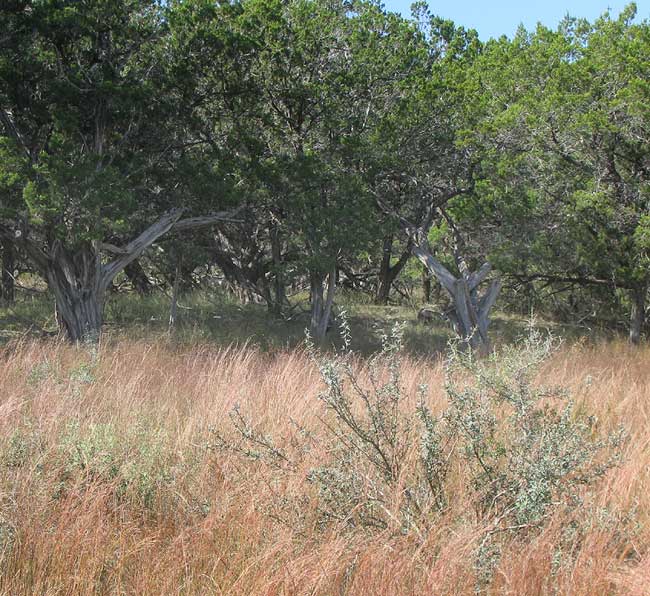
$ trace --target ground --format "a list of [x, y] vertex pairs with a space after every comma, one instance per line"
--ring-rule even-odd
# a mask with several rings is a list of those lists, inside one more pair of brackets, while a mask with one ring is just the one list
[[[178, 325], [173, 335], [177, 343], [205, 342], [220, 345], [254, 345], [264, 351], [299, 346], [304, 340], [308, 321], [306, 296], [286, 318], [280, 319], [269, 314], [265, 306], [257, 304], [241, 304], [228, 295], [208, 292], [197, 292], [180, 299]], [[363, 296], [342, 293], [338, 295], [336, 313], [344, 312], [351, 325], [354, 349], [366, 355], [374, 353], [380, 346], [380, 335], [395, 323], [405, 323], [405, 350], [413, 356], [436, 358], [444, 353], [451, 335], [450, 326], [442, 318], [433, 324], [417, 322], [417, 312], [422, 305], [418, 300], [410, 304], [376, 306]], [[161, 292], [144, 298], [127, 293], [110, 296], [105, 313], [105, 337], [117, 340], [123, 337], [149, 338], [167, 335], [170, 298]], [[53, 302], [45, 293], [36, 292], [10, 307], [0, 307], [0, 343], [24, 336], [51, 336], [57, 333]], [[534, 326], [551, 332], [570, 341], [602, 341], [612, 336], [612, 331], [558, 323], [535, 315], [532, 320]], [[497, 345], [514, 341], [531, 325], [531, 318], [495, 312], [491, 328], [492, 339]], [[328, 335], [327, 345], [341, 344], [336, 321]]]
[[[327, 388], [316, 363], [301, 346], [303, 321], [272, 321], [262, 308], [197, 296], [185, 301], [181, 327], [171, 336], [166, 331], [165, 299], [115, 299], [108, 308], [106, 339], [98, 346], [70, 346], [48, 334], [54, 327], [47, 300], [24, 303], [1, 313], [5, 331], [0, 357], [0, 594], [15, 596], [33, 594], [334, 595], [488, 594], [645, 595], [650, 584], [650, 490], [650, 349], [631, 349], [620, 339], [589, 341], [572, 335], [542, 368], [534, 381], [559, 387], [575, 400], [575, 417], [589, 416], [594, 441], [623, 426], [628, 434], [618, 463], [581, 492], [581, 505], [553, 509], [542, 525], [503, 533], [498, 556], [483, 547], [487, 522], [476, 517], [476, 497], [461, 456], [454, 460], [446, 505], [421, 528], [391, 522], [379, 528], [322, 518], [323, 495], [316, 490], [313, 471], [341, 456], [327, 439], [331, 420], [318, 396]], [[401, 367], [404, 412], [414, 409], [423, 384], [426, 402], [434, 414], [447, 408], [443, 357], [447, 331], [417, 324], [415, 307], [375, 307], [348, 300], [354, 349], [367, 354], [379, 344], [380, 330], [405, 319], [406, 352]], [[526, 332], [527, 321], [499, 316], [494, 327], [499, 346]], [[303, 453], [297, 464], [264, 459], [267, 440], [285, 453]], [[386, 516], [398, 518], [403, 492], [398, 483], [385, 498]], [[240, 412], [250, 438], [260, 441], [253, 453], [239, 442], [234, 412]], [[368, 360], [362, 354], [352, 361], [365, 387], [369, 387]], [[405, 456], [406, 479], [419, 454], [416, 432]]]

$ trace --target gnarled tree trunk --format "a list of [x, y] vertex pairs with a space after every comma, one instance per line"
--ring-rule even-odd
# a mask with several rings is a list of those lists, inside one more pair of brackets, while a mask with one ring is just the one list
[[[419, 223], [415, 225], [399, 215], [376, 194], [377, 205], [383, 212], [396, 218], [412, 244], [412, 252], [438, 281], [449, 295], [453, 305], [454, 312], [449, 314], [456, 331], [466, 345], [480, 351], [488, 351], [490, 347], [488, 333], [490, 312], [500, 292], [501, 284], [499, 280], [493, 280], [482, 294], [479, 294], [479, 286], [485, 280], [491, 269], [491, 265], [486, 262], [477, 272], [471, 272], [467, 266], [459, 248], [462, 244], [461, 237], [453, 222], [444, 211], [443, 207], [449, 200], [466, 191], [456, 188], [451, 188], [447, 191], [431, 198]], [[437, 212], [448, 222], [454, 234], [456, 242], [455, 255], [460, 274], [457, 278], [433, 256], [428, 244], [427, 236]]]
[[[482, 294], [479, 294], [479, 287], [491, 270], [491, 265], [486, 261], [476, 273], [470, 271], [461, 253], [462, 239], [452, 220], [447, 215], [441, 207], [450, 199], [461, 191], [453, 190], [429, 205], [421, 222], [417, 227], [403, 217], [397, 216], [400, 226], [412, 243], [412, 252], [439, 282], [451, 299], [454, 311], [448, 315], [457, 334], [467, 346], [482, 352], [488, 351], [490, 347], [488, 332], [490, 321], [490, 314], [501, 288], [500, 280], [493, 280]], [[457, 278], [441, 263], [433, 256], [428, 243], [427, 237], [436, 212], [440, 213], [447, 221], [455, 237], [454, 255], [461, 275]], [[378, 198], [378, 205], [386, 213], [396, 215]]]
[[490, 312], [498, 296], [501, 286], [499, 280], [493, 280], [483, 294], [479, 296], [479, 285], [484, 281], [491, 269], [490, 263], [486, 263], [477, 271], [473, 273], [461, 266], [461, 276], [457, 278], [433, 256], [426, 241], [415, 239], [413, 247], [414, 254], [437, 279], [450, 296], [454, 309], [453, 317], [455, 330], [465, 343], [474, 349], [481, 351], [488, 351], [490, 346], [488, 334]]
[[632, 300], [630, 318], [629, 341], [635, 345], [639, 344], [640, 342], [645, 322], [645, 306], [647, 289], [644, 285], [631, 290], [631, 298]]
[[[210, 216], [180, 220], [183, 210], [179, 209], [165, 214], [133, 240], [124, 246], [120, 247], [96, 241], [82, 243], [72, 248], [66, 248], [60, 240], [53, 241], [47, 250], [43, 250], [36, 241], [30, 238], [20, 229], [12, 233], [4, 227], [0, 227], [0, 233], [4, 238], [13, 237], [44, 276], [55, 298], [58, 320], [62, 329], [71, 341], [87, 340], [94, 341], [98, 340], [102, 327], [105, 296], [116, 275], [137, 258], [160, 237], [171, 230], [185, 230], [230, 219], [232, 214], [220, 213]], [[101, 256], [102, 251], [115, 255], [113, 260], [103, 264]]]
[[[310, 332], [313, 339], [317, 342], [322, 342], [327, 332], [331, 315], [336, 284], [336, 266], [334, 266], [328, 275], [318, 271], [312, 271], [310, 275], [311, 305]], [[325, 291], [325, 285], [327, 285], [327, 291]]]
[[73, 341], [96, 341], [99, 337], [103, 320], [103, 306], [107, 286], [102, 283], [102, 276], [100, 255], [96, 247], [89, 242], [77, 248], [72, 252], [67, 250], [57, 241], [53, 246], [45, 273], [48, 286], [55, 297], [57, 320], [69, 339]]
[[468, 346], [479, 351], [488, 351], [490, 347], [490, 341], [488, 335], [488, 328], [490, 324], [490, 312], [495, 303], [501, 289], [501, 284], [499, 280], [493, 280], [483, 294], [479, 296], [479, 285], [484, 281], [491, 269], [491, 265], [486, 263], [476, 272], [471, 273], [461, 258], [459, 267], [461, 275], [457, 278], [441, 263], [432, 255], [427, 242], [421, 230], [411, 231], [413, 242], [413, 253], [440, 283], [448, 293], [454, 307], [453, 319], [456, 332]]

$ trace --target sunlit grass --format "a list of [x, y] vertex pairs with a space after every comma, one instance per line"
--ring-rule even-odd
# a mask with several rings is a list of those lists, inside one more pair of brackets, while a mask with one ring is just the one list
[[[299, 426], [319, 431], [322, 412], [317, 396], [323, 385], [313, 363], [299, 349], [262, 353], [256, 347], [220, 348], [205, 342], [186, 346], [160, 335], [159, 340], [111, 340], [90, 351], [56, 342], [26, 339], [7, 345], [0, 354], [0, 541], [2, 545], [0, 593], [9, 595], [46, 594], [317, 594], [474, 594], [475, 552], [480, 529], [459, 492], [440, 522], [424, 539], [388, 531], [352, 531], [337, 527], [289, 526], [270, 514], [278, 496], [313, 495], [313, 487], [299, 474], [282, 484], [272, 484], [263, 467], [246, 465], [237, 456], [211, 449], [213, 427], [229, 432], [228, 413], [237, 403], [258, 428], [290, 443]], [[595, 505], [606, 509], [607, 514], [571, 547], [572, 557], [557, 562], [557, 545], [567, 540], [567, 520], [557, 515], [535, 539], [507, 544], [488, 594], [557, 594], [575, 595], [646, 594], [650, 576], [650, 531], [648, 527], [650, 463], [650, 351], [615, 342], [596, 346], [566, 346], [546, 368], [544, 380], [569, 388], [581, 409], [596, 415], [598, 428], [607, 431], [622, 423], [630, 430], [623, 466], [614, 469], [596, 486]], [[441, 364], [412, 358], [404, 363], [404, 391], [415, 396], [420, 383], [428, 384], [431, 407], [439, 409], [445, 401]], [[309, 456], [320, 463], [332, 455], [316, 449]], [[606, 521], [630, 515], [630, 527]], [[622, 548], [623, 529], [634, 541]]]

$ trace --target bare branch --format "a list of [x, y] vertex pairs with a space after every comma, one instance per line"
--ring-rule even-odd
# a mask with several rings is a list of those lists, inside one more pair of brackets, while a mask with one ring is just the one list
[[470, 274], [468, 280], [469, 290], [471, 291], [478, 287], [491, 271], [492, 267], [489, 262], [485, 262], [478, 271]]
[[127, 254], [127, 251], [123, 248], [114, 245], [109, 243], [99, 243], [99, 249], [112, 254], [118, 255], [122, 255]]
[[243, 209], [243, 206], [233, 211], [222, 211], [210, 215], [188, 218], [176, 222], [171, 226], [171, 231], [177, 232], [216, 224], [225, 222], [234, 223], [243, 223], [243, 219], [238, 219], [233, 217]]
[[102, 267], [101, 283], [105, 291], [117, 274], [122, 270], [130, 263], [136, 259], [152, 244], [160, 237], [169, 231], [180, 218], [183, 212], [183, 209], [174, 209], [160, 218], [133, 240], [121, 249], [120, 256], [116, 259]]

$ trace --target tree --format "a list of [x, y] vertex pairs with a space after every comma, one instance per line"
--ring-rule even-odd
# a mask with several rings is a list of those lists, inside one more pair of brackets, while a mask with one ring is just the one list
[[[473, 197], [478, 158], [473, 146], [464, 142], [463, 133], [473, 123], [474, 107], [468, 103], [478, 98], [467, 94], [466, 80], [469, 67], [480, 53], [480, 44], [475, 33], [433, 16], [421, 5], [415, 5], [415, 12], [418, 22], [416, 50], [412, 54], [410, 75], [394, 108], [387, 111], [368, 145], [364, 168], [380, 210], [392, 216], [408, 239], [413, 253], [448, 293], [454, 310], [451, 317], [457, 332], [467, 343], [476, 348], [487, 349], [489, 314], [499, 292], [500, 284], [495, 280], [482, 295], [478, 289], [492, 268], [488, 262], [472, 273], [459, 231], [451, 220], [453, 213], [449, 208], [460, 197]], [[432, 227], [444, 214], [454, 230], [454, 263], [458, 272], [453, 272], [438, 259], [429, 243], [429, 235]]]
[[481, 190], [486, 203], [491, 203], [497, 218], [508, 223], [501, 232], [508, 240], [499, 260], [523, 278], [551, 280], [627, 290], [630, 304], [630, 341], [638, 344], [644, 322], [645, 302], [650, 280], [648, 256], [648, 148], [648, 113], [650, 62], [650, 29], [647, 22], [634, 24], [635, 6], [631, 5], [616, 18], [606, 14], [593, 24], [574, 19], [566, 19], [555, 32], [540, 26], [534, 34], [521, 30], [512, 42], [501, 40], [488, 46], [477, 68], [491, 75], [480, 77], [492, 104], [492, 114], [479, 132], [487, 146], [491, 146], [490, 173]]
[[[358, 156], [359, 140], [374, 117], [374, 91], [385, 83], [371, 68], [381, 54], [374, 48], [379, 44], [385, 52], [395, 41], [387, 15], [373, 4], [295, 0], [290, 2], [249, 0], [243, 4], [242, 30], [255, 41], [256, 53], [249, 75], [261, 101], [253, 107], [246, 125], [254, 127], [259, 144], [247, 143], [249, 154], [256, 155], [254, 173], [271, 238], [283, 237], [301, 252], [301, 270], [309, 277], [311, 303], [310, 322], [311, 333], [317, 341], [323, 338], [329, 324], [340, 257], [360, 250], [371, 236], [376, 218], [370, 195], [354, 163]], [[276, 284], [283, 268], [276, 257], [274, 264]]]
[[[20, 190], [1, 211], [0, 236], [20, 248], [44, 277], [55, 298], [59, 319], [70, 340], [98, 337], [106, 292], [115, 276], [165, 233], [223, 219], [223, 213], [207, 219], [182, 219], [181, 197], [164, 183], [165, 160], [171, 150], [165, 124], [173, 114], [165, 89], [160, 49], [167, 33], [161, 5], [153, 0], [120, 0], [109, 3], [93, 0], [72, 4], [23, 0], [10, 3], [0, 11], [0, 115], [2, 152], [11, 158], [3, 166], [4, 176], [15, 177]], [[111, 237], [133, 235], [137, 223], [148, 220], [150, 224], [130, 241], [117, 248], [106, 241]]]

